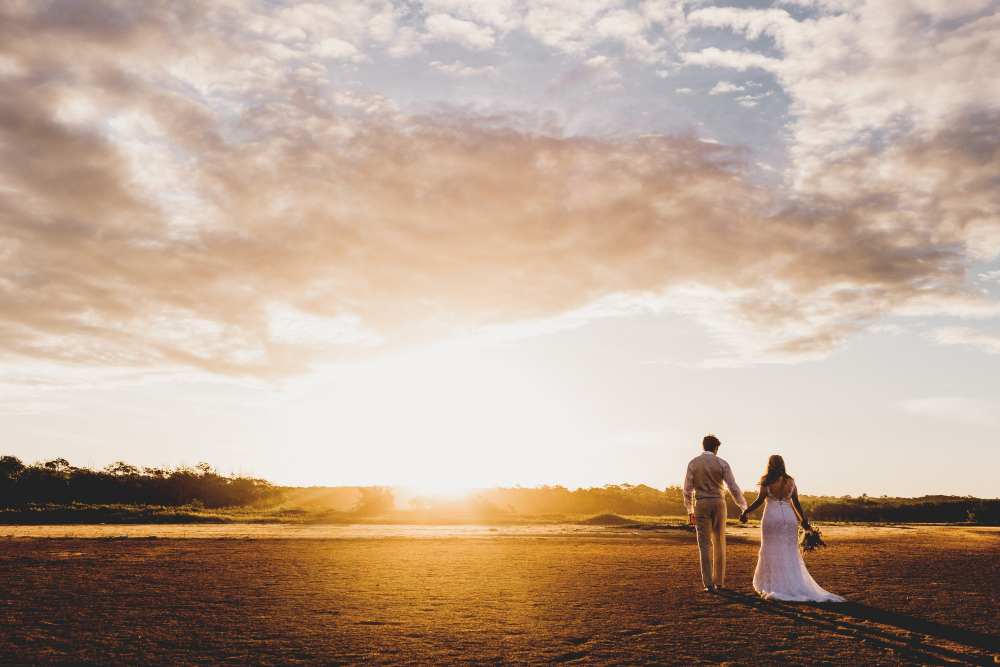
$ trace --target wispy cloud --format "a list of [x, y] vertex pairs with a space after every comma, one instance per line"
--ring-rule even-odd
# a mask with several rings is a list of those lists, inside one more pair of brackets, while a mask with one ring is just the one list
[[727, 81], [721, 81], [713, 87], [709, 92], [710, 95], [716, 95], [728, 92], [745, 91], [745, 86], [739, 86]]
[[1000, 270], [995, 270], [984, 273], [978, 274], [978, 282], [1000, 282]]
[[1000, 354], [1000, 333], [987, 332], [965, 327], [941, 327], [930, 332], [929, 338], [938, 344], [947, 345], [958, 345], [967, 347], [991, 354]]
[[455, 77], [464, 78], [479, 76], [493, 76], [497, 74], [497, 68], [491, 66], [475, 67], [467, 66], [459, 61], [456, 61], [450, 65], [446, 65], [438, 61], [434, 61], [429, 64], [431, 68], [446, 75]]
[[731, 68], [741, 71], [754, 67], [772, 71], [780, 70], [782, 61], [757, 53], [746, 51], [721, 50], [715, 47], [710, 47], [701, 51], [695, 52], [681, 52], [681, 57], [685, 63], [690, 65], [719, 66]]
[[772, 91], [768, 91], [768, 92], [756, 95], [744, 95], [736, 98], [739, 102], [745, 106], [756, 106], [758, 101], [772, 95]]
[[473, 22], [454, 18], [447, 14], [435, 14], [426, 18], [425, 25], [427, 32], [431, 39], [456, 41], [470, 48], [479, 50], [491, 48], [495, 43], [493, 28], [480, 26]]

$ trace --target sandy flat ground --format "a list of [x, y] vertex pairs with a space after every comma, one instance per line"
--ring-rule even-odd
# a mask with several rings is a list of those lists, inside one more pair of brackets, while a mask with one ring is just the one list
[[[569, 524], [532, 525], [462, 525], [444, 526], [422, 525], [348, 525], [266, 524], [166, 524], [142, 525], [100, 524], [96, 525], [20, 526], [0, 526], [0, 537], [71, 538], [99, 538], [240, 539], [323, 539], [402, 538], [438, 539], [460, 537], [494, 537], [591, 536], [617, 537], [638, 536], [662, 538], [679, 535], [675, 529], [640, 530], [636, 528]], [[869, 537], [875, 539], [888, 536], [940, 534], [957, 535], [964, 539], [976, 536], [994, 534], [1000, 538], [1000, 528], [918, 524], [882, 526], [856, 525], [840, 526], [836, 525], [820, 526], [824, 536], [835, 540], [850, 537]], [[759, 526], [730, 525], [727, 530], [730, 537], [760, 541]]]
[[1000, 663], [1000, 530], [974, 527], [823, 527], [829, 548], [807, 556], [808, 568], [821, 585], [850, 599], [841, 605], [782, 604], [759, 600], [750, 587], [760, 534], [755, 528], [730, 528], [728, 591], [717, 595], [701, 593], [693, 534], [675, 530], [649, 531], [583, 526], [117, 526], [0, 527], [0, 661], [4, 664], [193, 664], [328, 665], [369, 664], [792, 665], [995, 665]]

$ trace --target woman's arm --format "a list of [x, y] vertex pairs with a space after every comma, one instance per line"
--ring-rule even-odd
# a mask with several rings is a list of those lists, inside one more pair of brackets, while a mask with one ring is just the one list
[[794, 510], [801, 523], [804, 527], [808, 525], [808, 523], [805, 517], [803, 509], [799, 501], [797, 493], [797, 488], [793, 487], [791, 495], [791, 503]]
[[747, 516], [763, 504], [767, 495], [764, 492], [763, 487], [759, 487], [757, 497], [753, 503], [745, 510], [741, 516], [741, 518]]

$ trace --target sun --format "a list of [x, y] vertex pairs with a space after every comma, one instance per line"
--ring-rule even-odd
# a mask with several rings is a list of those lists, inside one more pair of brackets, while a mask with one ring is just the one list
[[569, 439], [565, 410], [531, 374], [502, 362], [487, 352], [468, 345], [444, 344], [377, 360], [326, 369], [323, 381], [315, 382], [307, 394], [286, 407], [300, 448], [309, 452], [311, 471], [302, 471], [319, 484], [378, 484], [416, 486], [441, 495], [453, 494], [455, 489], [534, 482], [539, 470], [547, 468], [546, 456], [557, 457], [558, 444]]

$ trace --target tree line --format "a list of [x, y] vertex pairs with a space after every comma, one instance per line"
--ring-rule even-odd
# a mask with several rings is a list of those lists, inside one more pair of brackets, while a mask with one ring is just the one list
[[[361, 516], [382, 516], [397, 512], [392, 487], [279, 487], [264, 479], [240, 474], [222, 475], [208, 463], [170, 468], [139, 468], [120, 460], [100, 470], [72, 466], [63, 458], [27, 465], [14, 456], [0, 456], [0, 509], [34, 505], [132, 505], [217, 508], [230, 507], [264, 507], [282, 504], [349, 511]], [[515, 487], [480, 489], [464, 498], [410, 497], [409, 508], [419, 513], [508, 517], [519, 515], [545, 516], [614, 514], [629, 516], [682, 516], [686, 514], [681, 487], [672, 486], [662, 490], [643, 485], [620, 484], [571, 490], [562, 486]], [[859, 497], [799, 496], [809, 520], [841, 522], [931, 523], [971, 522], [986, 525], [1000, 525], [1000, 499], [947, 496], [926, 496], [919, 498], [873, 498], [863, 494]], [[738, 517], [739, 511], [728, 493], [726, 499], [730, 517]], [[754, 502], [756, 492], [746, 492], [747, 502]]]
[[[681, 487], [675, 485], [662, 490], [642, 485], [621, 484], [571, 490], [561, 486], [522, 487], [482, 489], [467, 500], [467, 505], [480, 513], [501, 512], [538, 515], [577, 514], [585, 515], [607, 513], [622, 515], [667, 516], [684, 516], [686, 512]], [[919, 498], [873, 498], [865, 494], [856, 498], [850, 496], [836, 497], [801, 495], [800, 500], [810, 520], [838, 522], [926, 523], [952, 523], [971, 522], [987, 525], [1000, 525], [1000, 499], [986, 499], [952, 496], [926, 496]], [[462, 501], [438, 501], [426, 498], [414, 498], [409, 503], [428, 509], [438, 506], [454, 506]], [[729, 517], [737, 517], [740, 511], [728, 493], [726, 499]], [[757, 498], [757, 492], [745, 492], [746, 502], [751, 503]], [[760, 518], [761, 509], [757, 511], [754, 518]]]
[[0, 507], [10, 508], [32, 504], [141, 505], [181, 506], [191, 505], [212, 508], [264, 505], [282, 501], [282, 495], [279, 489], [266, 480], [239, 474], [222, 475], [208, 463], [199, 463], [193, 467], [183, 465], [173, 468], [140, 468], [119, 460], [100, 470], [72, 466], [63, 458], [27, 465], [15, 456], [0, 456]]
[[799, 496], [809, 519], [836, 522], [924, 523], [954, 523], [969, 522], [985, 525], [1000, 525], [1000, 499], [981, 499], [972, 497], [942, 496], [926, 496], [919, 498], [892, 498], [888, 497], [872, 498], [864, 494], [856, 499], [849, 496], [839, 498]]

